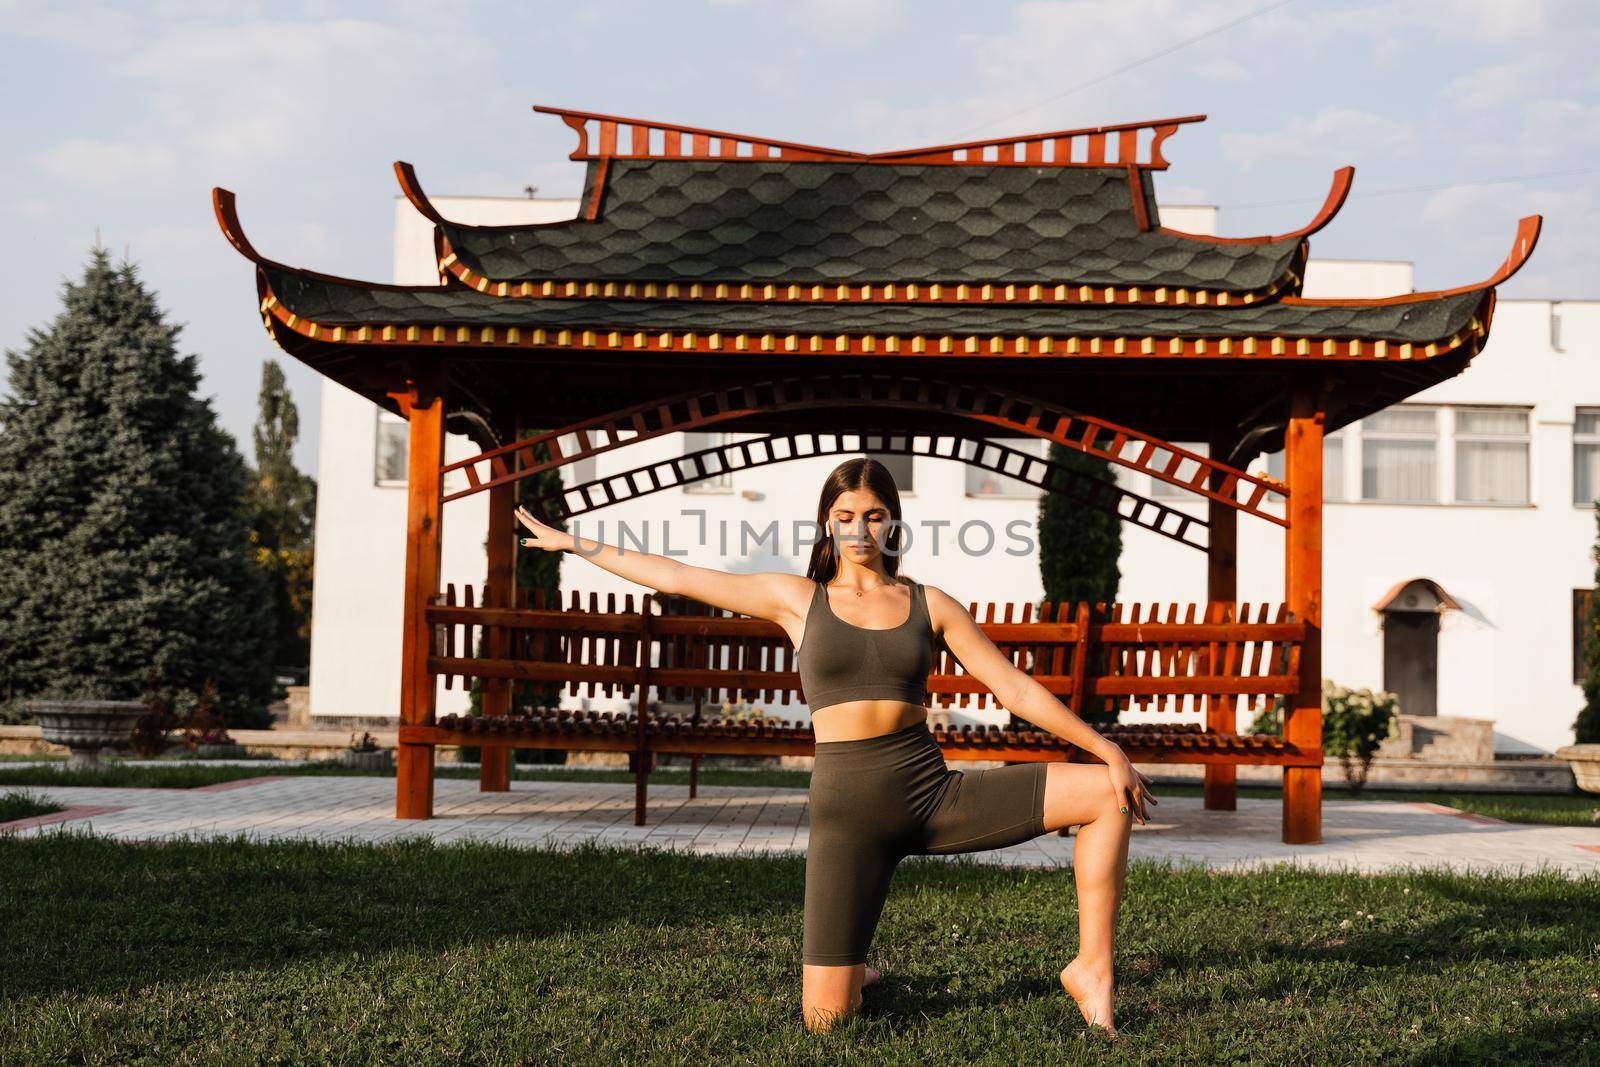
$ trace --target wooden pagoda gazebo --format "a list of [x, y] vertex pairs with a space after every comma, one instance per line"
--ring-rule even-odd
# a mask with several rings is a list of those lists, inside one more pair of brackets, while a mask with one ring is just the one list
[[[545, 603], [513, 592], [515, 483], [551, 468], [667, 434], [710, 427], [759, 435], [563, 489], [534, 508], [552, 522], [740, 467], [867, 450], [944, 457], [1006, 473], [1205, 552], [1208, 601], [1202, 606], [1101, 604], [972, 605], [981, 626], [1015, 661], [1077, 710], [1204, 707], [1204, 724], [1106, 726], [1135, 760], [1204, 763], [1207, 808], [1233, 808], [1238, 764], [1282, 765], [1285, 842], [1321, 840], [1322, 443], [1324, 435], [1460, 373], [1487, 340], [1496, 288], [1528, 258], [1541, 220], [1523, 218], [1504, 264], [1479, 284], [1379, 299], [1308, 299], [1300, 295], [1309, 240], [1346, 199], [1353, 170], [1337, 171], [1323, 207], [1298, 231], [1227, 239], [1162, 226], [1152, 183], [1169, 137], [1198, 116], [869, 154], [543, 106], [573, 129], [587, 174], [578, 218], [540, 225], [474, 226], [448, 220], [430, 203], [410, 165], [394, 164], [402, 191], [435, 228], [440, 285], [398, 286], [331, 277], [265, 259], [245, 237], [227, 190], [213, 193], [223, 233], [254, 264], [261, 315], [276, 343], [304, 363], [409, 420], [409, 480], [397, 817], [430, 818], [436, 745], [481, 745], [483, 790], [507, 790], [511, 747], [632, 751], [640, 823], [653, 753], [810, 753], [808, 724], [726, 721], [700, 714], [702, 701], [803, 695], [786, 635], [777, 626], [671, 596]], [[443, 504], [481, 491], [489, 494], [488, 574], [480, 591], [439, 588]], [[1177, 485], [1205, 500], [1203, 515], [1182, 511], [995, 441], [1042, 437]], [[1236, 603], [1236, 517], [1241, 513], [1285, 528], [1284, 602], [1256, 607]], [[939, 727], [935, 735], [949, 759], [1084, 759], [1086, 754], [1034, 729]], [[512, 706], [513, 679], [543, 680], [634, 699], [631, 714]], [[930, 702], [962, 705], [985, 690], [943, 649], [929, 678]], [[483, 716], [435, 716], [439, 677], [484, 680]], [[1283, 737], [1239, 734], [1238, 712], [1282, 698]], [[1285, 481], [1247, 474], [1250, 459], [1283, 448]], [[468, 434], [482, 453], [445, 465], [445, 431]], [[667, 700], [694, 700], [693, 713], [667, 714], [648, 699], [652, 689]], [[1205, 457], [1175, 446], [1180, 439], [1209, 442]]]

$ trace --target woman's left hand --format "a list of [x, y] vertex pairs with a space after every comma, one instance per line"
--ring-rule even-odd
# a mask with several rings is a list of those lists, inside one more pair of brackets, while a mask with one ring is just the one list
[[1150, 791], [1153, 782], [1146, 775], [1134, 768], [1126, 756], [1119, 751], [1116, 758], [1108, 763], [1108, 769], [1114, 790], [1124, 811], [1131, 806], [1135, 819], [1143, 826], [1150, 818], [1146, 805], [1159, 803]]
[[539, 520], [525, 506], [518, 506], [514, 512], [515, 519], [532, 532], [534, 536], [520, 538], [519, 543], [524, 547], [537, 548], [549, 551], [570, 551], [574, 543], [574, 536], [567, 532], [558, 530]]

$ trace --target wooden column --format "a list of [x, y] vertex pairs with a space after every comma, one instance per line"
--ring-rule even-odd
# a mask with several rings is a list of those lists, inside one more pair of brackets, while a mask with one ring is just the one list
[[636, 747], [631, 760], [636, 779], [635, 825], [645, 826], [648, 776], [653, 767], [653, 752], [649, 749], [648, 720], [648, 697], [651, 681], [651, 660], [652, 642], [650, 624], [653, 594], [646, 594], [641, 601], [637, 673]]
[[[442, 371], [435, 367], [413, 368], [405, 390], [390, 392], [408, 420], [408, 498], [400, 704], [401, 725], [432, 725], [435, 711], [436, 686], [426, 664], [433, 640], [424, 610], [439, 588], [442, 526], [441, 498], [445, 402]], [[397, 771], [396, 818], [423, 819], [432, 817], [434, 752], [432, 744], [401, 743]]]
[[[1290, 391], [1289, 415], [1285, 436], [1285, 469], [1289, 492], [1285, 546], [1285, 584], [1287, 608], [1306, 625], [1305, 641], [1299, 657], [1299, 691], [1286, 698], [1284, 736], [1289, 743], [1320, 753], [1322, 741], [1321, 686], [1322, 529], [1324, 412], [1320, 374], [1312, 370], [1295, 374]], [[1321, 766], [1304, 768], [1285, 768], [1283, 783], [1283, 842], [1296, 844], [1321, 842]]]
[[[1237, 601], [1237, 509], [1208, 497], [1207, 599], [1209, 611], [1223, 613], [1213, 621], [1233, 621], [1232, 607]], [[1230, 764], [1205, 764], [1202, 806], [1209, 810], [1237, 810], [1237, 766]], [[1234, 695], [1216, 693], [1207, 695], [1206, 727], [1209, 732], [1237, 733], [1237, 715]], [[1209, 455], [1214, 459], [1225, 459], [1232, 444], [1231, 434], [1219, 428], [1209, 439]], [[1220, 489], [1223, 476], [1219, 473], [1213, 476], [1212, 489]], [[1226, 608], [1216, 602], [1225, 602]]]
[[[514, 548], [517, 526], [513, 514], [518, 483], [505, 483], [488, 489], [487, 570], [483, 601], [486, 606], [503, 609], [514, 607]], [[511, 748], [497, 745], [480, 747], [480, 792], [498, 792], [510, 790]], [[508, 716], [511, 710], [512, 680], [486, 677], [482, 682], [482, 709], [485, 716]], [[503, 661], [510, 657], [510, 630], [495, 626], [485, 629], [485, 655]]]

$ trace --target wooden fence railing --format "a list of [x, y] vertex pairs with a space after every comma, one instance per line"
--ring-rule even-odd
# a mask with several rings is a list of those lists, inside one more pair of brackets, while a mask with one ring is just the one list
[[[471, 588], [449, 586], [425, 608], [434, 641], [425, 667], [449, 687], [473, 678], [552, 683], [573, 696], [629, 699], [633, 712], [598, 712], [527, 703], [502, 715], [446, 715], [426, 724], [401, 726], [402, 744], [465, 745], [627, 752], [636, 780], [635, 823], [645, 822], [646, 782], [657, 752], [682, 753], [691, 759], [690, 796], [695, 796], [699, 757], [709, 754], [810, 755], [816, 742], [809, 724], [767, 716], [729, 718], [701, 713], [705, 704], [805, 699], [792, 645], [782, 627], [679, 596], [632, 596], [570, 594], [568, 602], [520, 593], [513, 605], [486, 604]], [[1117, 710], [1206, 711], [1206, 723], [1095, 724], [1137, 762], [1321, 766], [1322, 751], [1217, 726], [1296, 691], [1305, 626], [1280, 605], [1217, 602], [1164, 606], [1135, 604], [993, 603], [968, 605], [982, 630], [1010, 660], [1084, 717]], [[934, 718], [932, 732], [948, 760], [1088, 760], [1088, 754], [1057, 736], [1034, 728], [990, 724], [950, 726]], [[971, 708], [989, 691], [941, 646], [927, 681], [932, 708]], [[492, 776], [486, 761], [481, 787], [489, 791], [510, 788], [503, 760]], [[687, 715], [661, 708], [658, 703], [693, 704]]]
[[[514, 608], [476, 602], [473, 586], [450, 586], [426, 610], [436, 638], [427, 668], [450, 688], [473, 677], [559, 682], [571, 696], [637, 698], [639, 685], [654, 688], [665, 702], [766, 702], [804, 698], [792, 644], [778, 624], [726, 612], [683, 597], [647, 594], [636, 607], [634, 595], [591, 594], [544, 603], [543, 591], [520, 595]], [[1129, 710], [1199, 711], [1207, 695], [1230, 695], [1240, 711], [1254, 712], [1277, 695], [1295, 692], [1304, 625], [1292, 619], [1284, 604], [1215, 603], [1155, 604], [973, 603], [968, 608], [986, 635], [1014, 662], [1081, 715]], [[941, 646], [928, 680], [931, 707], [970, 708], [989, 691]], [[509, 632], [510, 656], [498, 659], [480, 652], [497, 629]]]

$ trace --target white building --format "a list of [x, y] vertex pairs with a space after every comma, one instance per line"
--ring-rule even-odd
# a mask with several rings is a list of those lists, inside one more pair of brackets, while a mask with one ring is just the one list
[[[1422, 712], [1431, 694], [1438, 714], [1493, 719], [1502, 751], [1550, 750], [1572, 741], [1572, 722], [1580, 706], [1576, 611], [1593, 582], [1594, 498], [1600, 491], [1600, 303], [1499, 299], [1488, 346], [1463, 373], [1327, 438], [1325, 457], [1323, 675], [1341, 685], [1399, 690], [1407, 712]], [[405, 423], [327, 378], [323, 379], [309, 709], [314, 716], [397, 717], [405, 529]], [[787, 529], [814, 516], [816, 487], [842, 456], [766, 466], [634, 500], [580, 517], [572, 529], [614, 543], [621, 523], [651, 551], [669, 551], [696, 564], [739, 570], [803, 570], [806, 546], [738, 543], [741, 527]], [[949, 521], [936, 554], [930, 528], [905, 558], [905, 571], [969, 603], [1035, 600], [1042, 591], [1034, 554], [1005, 551], [1007, 523], [1036, 519], [1037, 490], [956, 461], [884, 456], [900, 484], [906, 521], [918, 539], [925, 533], [918, 515]], [[1125, 523], [1119, 601], [1146, 604], [1205, 600], [1205, 555]], [[444, 505], [443, 582], [481, 587], [485, 571], [486, 493]], [[1412, 291], [1411, 265], [1398, 262], [1312, 260], [1306, 295], [1381, 296]], [[1283, 599], [1281, 527], [1239, 517], [1239, 600], [1276, 603]], [[477, 224], [547, 222], [577, 214], [576, 200], [435, 197], [446, 216]], [[397, 196], [394, 275], [400, 284], [437, 282], [430, 223]], [[707, 446], [713, 434], [668, 436], [591, 459], [566, 475], [570, 484]], [[563, 556], [562, 589], [636, 595], [647, 591], [571, 554]], [[1117, 478], [1126, 488], [1204, 515], [1204, 500], [1118, 465]], [[953, 530], [968, 519], [983, 519], [1001, 538], [994, 551], [976, 555], [953, 550]], [[1196, 233], [1215, 233], [1215, 208], [1165, 207], [1162, 222]], [[440, 685], [439, 712], [465, 711], [466, 693]], [[478, 452], [467, 438], [451, 435], [446, 444], [447, 463]], [[1281, 453], [1249, 466], [1282, 478]], [[1431, 608], [1443, 594], [1445, 611], [1401, 612], [1402, 607]], [[775, 712], [804, 719], [803, 704]], [[1465, 269], [1464, 282], [1493, 266]], [[1205, 443], [1177, 442], [1202, 453]]]

